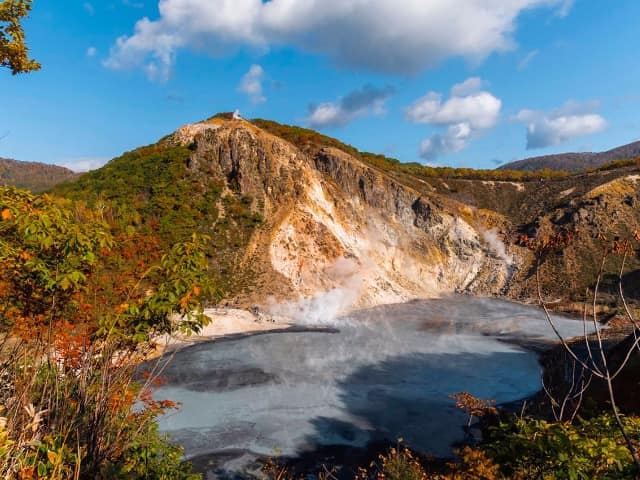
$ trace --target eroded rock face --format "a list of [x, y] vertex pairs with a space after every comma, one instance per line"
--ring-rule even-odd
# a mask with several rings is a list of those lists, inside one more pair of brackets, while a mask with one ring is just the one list
[[[312, 156], [242, 120], [216, 121], [184, 127], [166, 141], [192, 146], [194, 152], [189, 165], [194, 174], [209, 176], [222, 183], [227, 193], [251, 197], [253, 209], [265, 217], [265, 223], [256, 231], [239, 270], [255, 262], [266, 267], [259, 270], [265, 282], [279, 282], [282, 297], [292, 300], [338, 292], [345, 309], [433, 296], [444, 292], [463, 291], [493, 295], [504, 289], [511, 276], [512, 268], [507, 261], [492, 254], [481, 233], [490, 228], [475, 210], [431, 193], [418, 192], [340, 150], [327, 147]], [[258, 291], [249, 298], [239, 298], [240, 302], [268, 302]]]

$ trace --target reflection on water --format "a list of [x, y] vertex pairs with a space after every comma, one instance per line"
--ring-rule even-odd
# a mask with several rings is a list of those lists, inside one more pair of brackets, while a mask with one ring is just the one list
[[[513, 401], [536, 392], [540, 386], [540, 369], [535, 354], [517, 346], [515, 341], [525, 339], [541, 341], [554, 339], [551, 330], [539, 310], [497, 300], [452, 296], [446, 298], [382, 307], [359, 312], [335, 322], [338, 331], [303, 331], [257, 335], [248, 338], [197, 345], [178, 353], [165, 374], [171, 379], [156, 396], [181, 402], [183, 406], [179, 412], [162, 419], [161, 428], [185, 447], [187, 456], [245, 452], [242, 462], [258, 455], [296, 455], [328, 445], [364, 446], [371, 441], [401, 437], [414, 448], [439, 455], [450, 455], [452, 443], [463, 438], [464, 415], [455, 408], [449, 394], [462, 391], [501, 402]], [[568, 337], [582, 334], [582, 322], [558, 319], [560, 331]], [[230, 463], [226, 469], [241, 469], [243, 465]]]

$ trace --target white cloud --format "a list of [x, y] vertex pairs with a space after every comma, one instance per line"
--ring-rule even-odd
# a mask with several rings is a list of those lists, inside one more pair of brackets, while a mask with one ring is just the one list
[[566, 0], [457, 0], [327, 0], [321, 1], [290, 0], [159, 0], [159, 18], [153, 21], [145, 17], [136, 22], [133, 35], [120, 37], [112, 48], [109, 60], [104, 64], [110, 68], [128, 68], [151, 64], [153, 71], [163, 71], [167, 77], [179, 48], [189, 48], [223, 56], [245, 46], [264, 52], [273, 46], [287, 46], [327, 56], [337, 64], [352, 68], [396, 74], [415, 74], [449, 57], [459, 57], [478, 63], [494, 52], [508, 51], [515, 47], [513, 36], [518, 16], [524, 11], [542, 7], [553, 8], [560, 15], [565, 15], [572, 4]]
[[86, 52], [86, 56], [90, 58], [95, 57], [97, 53], [97, 48], [92, 46], [88, 48]]
[[54, 163], [57, 165], [62, 166], [71, 170], [75, 172], [84, 172], [96, 169], [102, 166], [110, 160], [106, 158], [92, 157], [80, 157], [78, 158], [73, 158], [57, 161]]
[[415, 102], [405, 110], [405, 118], [414, 123], [419, 123], [444, 126], [463, 122], [468, 123], [473, 129], [485, 129], [493, 127], [498, 119], [501, 107], [501, 101], [489, 92], [482, 91], [464, 96], [453, 96], [442, 104], [442, 95], [435, 92], [430, 92]]
[[136, 33], [131, 38], [123, 37], [118, 38], [115, 46], [111, 48], [110, 56], [102, 63], [105, 67], [117, 70], [131, 68], [142, 64], [149, 80], [163, 82], [169, 79], [172, 65], [175, 59], [176, 49], [182, 45], [182, 40], [177, 36], [163, 31], [163, 26], [156, 22], [152, 22], [146, 17], [137, 22], [135, 27]]
[[575, 138], [598, 133], [606, 129], [607, 125], [606, 119], [596, 113], [600, 103], [596, 101], [581, 103], [570, 100], [561, 107], [548, 113], [526, 109], [521, 110], [513, 119], [525, 124], [527, 131], [527, 150], [559, 145]]
[[247, 95], [252, 103], [257, 104], [264, 102], [268, 99], [263, 94], [263, 90], [262, 81], [263, 83], [265, 73], [263, 68], [259, 65], [252, 65], [247, 73], [242, 78], [238, 90]]
[[463, 150], [471, 139], [482, 131], [493, 127], [499, 118], [502, 102], [491, 93], [481, 90], [483, 83], [479, 77], [471, 77], [463, 82], [455, 85], [451, 88], [452, 96], [443, 103], [441, 94], [436, 92], [429, 92], [405, 109], [405, 119], [411, 122], [435, 126], [448, 127], [443, 134], [436, 134], [423, 141], [420, 148], [421, 157], [428, 160], [432, 160], [442, 154], [457, 152]]
[[344, 126], [357, 118], [372, 113], [378, 115], [384, 114], [384, 105], [394, 92], [394, 88], [390, 86], [379, 88], [370, 85], [366, 85], [361, 89], [353, 91], [338, 101], [336, 102], [327, 102], [316, 105], [311, 105], [309, 114], [306, 121], [310, 127], [318, 128]]

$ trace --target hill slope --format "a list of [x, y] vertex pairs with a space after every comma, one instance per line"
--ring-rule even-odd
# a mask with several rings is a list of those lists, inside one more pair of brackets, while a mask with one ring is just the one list
[[77, 174], [63, 167], [35, 162], [25, 162], [2, 158], [0, 158], [0, 184], [5, 185], [12, 185], [21, 188], [28, 189], [36, 193], [44, 191], [49, 189], [60, 183], [76, 178]]
[[562, 170], [572, 172], [578, 172], [588, 169], [597, 168], [614, 161], [629, 159], [640, 157], [640, 141], [632, 143], [603, 152], [595, 153], [590, 152], [578, 153], [566, 153], [535, 157], [525, 159], [505, 164], [498, 168], [504, 170], [533, 171], [545, 169], [558, 170]]
[[269, 298], [301, 301], [302, 309], [326, 302], [336, 309], [402, 301], [454, 291], [500, 293], [512, 275], [511, 260], [484, 238], [484, 232], [504, 224], [501, 215], [480, 212], [426, 189], [420, 191], [395, 179], [335, 145], [305, 150], [246, 121], [215, 118], [183, 127], [154, 145], [130, 152], [56, 190], [60, 194], [95, 204], [121, 204], [116, 217], [123, 218], [170, 243], [196, 229], [211, 236], [211, 266], [227, 291], [227, 301], [245, 305], [269, 302]]
[[[536, 292], [532, 269], [535, 258], [518, 240], [522, 235], [541, 240], [557, 231], [576, 232], [577, 244], [549, 255], [545, 267], [545, 292], [570, 300], [578, 298], [594, 280], [594, 259], [602, 247], [601, 234], [623, 236], [640, 227], [640, 167], [633, 165], [576, 175], [529, 174], [520, 172], [435, 169], [362, 152], [318, 132], [261, 120], [253, 122], [218, 116], [203, 122], [184, 126], [156, 144], [127, 153], [106, 165], [54, 190], [60, 194], [99, 206], [109, 217], [159, 239], [163, 248], [197, 230], [211, 236], [211, 269], [226, 291], [226, 302], [246, 306], [291, 300], [291, 313], [309, 315], [311, 311], [333, 310], [401, 301], [455, 291], [479, 294], [499, 294], [525, 301], [536, 301]], [[631, 270], [640, 269], [639, 259], [628, 259]]]

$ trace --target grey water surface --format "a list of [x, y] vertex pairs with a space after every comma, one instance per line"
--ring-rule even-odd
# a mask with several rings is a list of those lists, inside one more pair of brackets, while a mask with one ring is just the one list
[[[197, 345], [178, 352], [165, 373], [169, 381], [155, 396], [183, 403], [180, 411], [161, 418], [161, 430], [170, 433], [174, 440], [184, 446], [187, 457], [234, 452], [235, 461], [224, 467], [230, 470], [243, 468], [237, 457], [245, 460], [261, 456], [293, 456], [329, 445], [365, 446], [368, 442], [401, 437], [413, 448], [437, 455], [451, 455], [452, 443], [464, 438], [465, 415], [456, 408], [450, 394], [464, 390], [478, 397], [495, 399], [499, 403], [514, 401], [540, 390], [540, 367], [535, 353], [518, 345], [524, 342], [547, 342], [555, 339], [542, 311], [505, 301], [465, 296], [449, 296], [440, 299], [385, 306], [359, 312], [326, 324], [333, 329], [269, 333]], [[563, 336], [577, 336], [583, 333], [583, 322], [554, 317]]]

